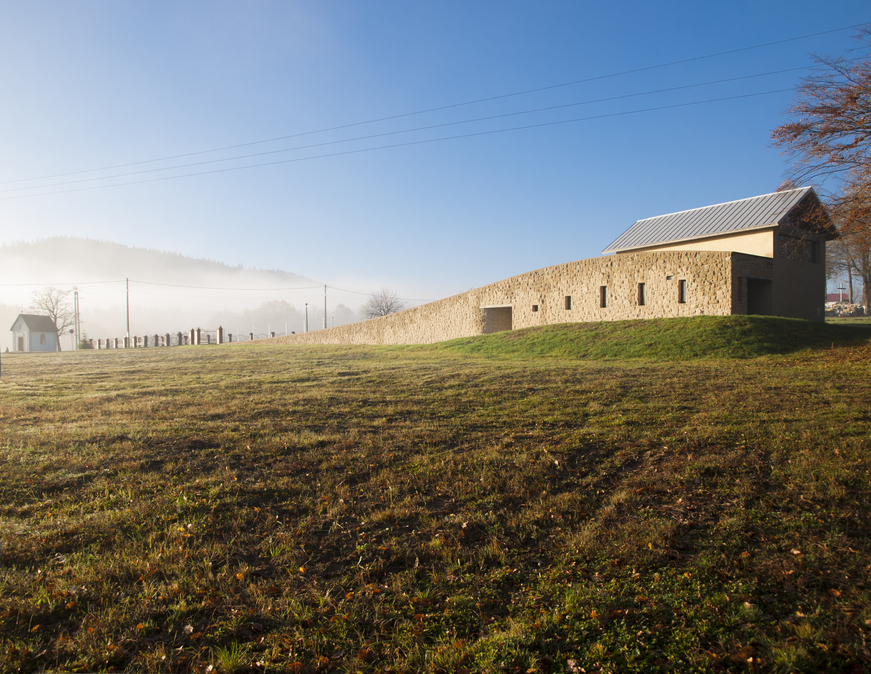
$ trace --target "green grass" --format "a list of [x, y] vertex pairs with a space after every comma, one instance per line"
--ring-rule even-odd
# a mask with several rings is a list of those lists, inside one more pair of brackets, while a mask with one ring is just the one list
[[[807, 349], [816, 349], [839, 345], [860, 344], [868, 341], [869, 333], [861, 327], [860, 319], [839, 319], [839, 324], [760, 316], [741, 316], [715, 317], [705, 317], [623, 321], [610, 323], [576, 323], [546, 326], [499, 333], [485, 337], [465, 338], [443, 343], [438, 347], [451, 351], [500, 358], [552, 357], [597, 360], [624, 360], [628, 359], [673, 360], [715, 358], [753, 358], [765, 355], [785, 354]], [[856, 325], [845, 324], [847, 320], [856, 321]]]
[[[490, 346], [476, 355], [473, 340], [426, 348], [247, 346], [4, 355], [0, 397], [0, 671], [439, 672], [861, 671], [869, 666], [871, 531], [871, 345], [836, 326], [741, 320], [684, 321], [683, 332], [711, 335], [708, 350], [733, 348], [727, 359], [698, 348], [690, 355], [598, 360], [582, 349], [558, 358], [553, 345], [572, 346], [583, 332], [571, 327], [512, 334], [502, 358]], [[589, 328], [610, 342], [642, 342], [625, 323]], [[650, 329], [682, 336], [681, 322], [665, 322]], [[775, 344], [779, 329], [792, 346]], [[551, 346], [536, 346], [542, 332]]]
[[867, 316], [861, 316], [857, 317], [827, 317], [825, 322], [835, 325], [846, 325], [863, 326], [867, 328], [871, 327], [871, 317]]

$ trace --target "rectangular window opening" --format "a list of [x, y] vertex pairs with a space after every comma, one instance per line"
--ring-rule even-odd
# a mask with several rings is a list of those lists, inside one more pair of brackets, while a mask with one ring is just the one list
[[607, 308], [607, 286], [600, 286], [599, 298], [600, 304], [600, 308]]
[[572, 300], [571, 296], [565, 296], [565, 310], [571, 310], [571, 300]]
[[637, 301], [639, 306], [644, 306], [646, 303], [646, 292], [644, 283], [638, 283], [638, 294]]
[[678, 285], [678, 302], [682, 304], [686, 302], [687, 293], [686, 280], [679, 280]]
[[532, 311], [534, 312], [538, 312], [539, 310], [539, 305], [535, 304], [536, 305], [532, 305]]

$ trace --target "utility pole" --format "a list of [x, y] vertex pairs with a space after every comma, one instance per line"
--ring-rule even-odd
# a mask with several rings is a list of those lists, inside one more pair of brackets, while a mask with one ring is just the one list
[[308, 303], [305, 303], [305, 321], [304, 332], [308, 332]]
[[324, 290], [324, 308], [323, 329], [327, 329], [328, 325], [327, 324], [327, 286], [325, 283]]
[[78, 289], [74, 285], [73, 289], [74, 293], [74, 344], [73, 349], [77, 350], [81, 339], [80, 332], [79, 298], [78, 293]]
[[130, 330], [130, 317], [129, 294], [129, 277], [126, 280], [126, 298], [127, 320], [126, 326], [127, 328], [126, 335], [127, 339], [127, 343], [129, 346]]

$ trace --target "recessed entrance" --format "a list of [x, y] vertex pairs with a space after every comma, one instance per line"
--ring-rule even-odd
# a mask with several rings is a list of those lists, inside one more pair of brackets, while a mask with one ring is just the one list
[[501, 306], [499, 307], [484, 307], [481, 309], [482, 313], [482, 322], [483, 334], [489, 334], [512, 329], [512, 306]]
[[770, 280], [747, 278], [747, 313], [759, 315], [773, 315], [773, 294], [772, 281]]

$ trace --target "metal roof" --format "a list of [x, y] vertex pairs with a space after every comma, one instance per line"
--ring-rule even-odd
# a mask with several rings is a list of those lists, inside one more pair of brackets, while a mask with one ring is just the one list
[[749, 198], [640, 220], [635, 223], [604, 250], [603, 254], [632, 250], [660, 244], [685, 241], [735, 232], [771, 227], [780, 224], [808, 194], [815, 194], [811, 186]]
[[29, 330], [35, 332], [45, 332], [53, 334], [57, 334], [57, 328], [54, 322], [50, 317], [43, 315], [19, 314], [12, 326], [13, 328], [20, 318], [23, 321]]

